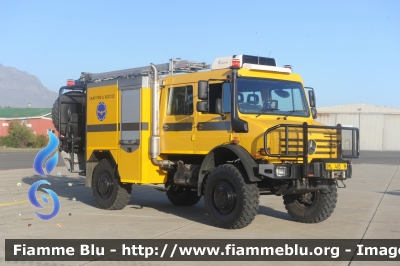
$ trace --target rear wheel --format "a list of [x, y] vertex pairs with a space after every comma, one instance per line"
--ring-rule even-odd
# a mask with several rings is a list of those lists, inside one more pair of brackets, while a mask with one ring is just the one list
[[217, 226], [228, 229], [237, 229], [245, 227], [253, 221], [258, 211], [259, 197], [257, 185], [248, 181], [246, 173], [240, 165], [225, 164], [217, 167], [212, 170], [207, 179], [205, 185], [204, 197], [206, 209], [210, 217]]
[[117, 171], [110, 163], [107, 159], [102, 159], [95, 168], [93, 172], [92, 186], [92, 190], [95, 201], [98, 206], [103, 209], [115, 210], [119, 210], [124, 208], [128, 203], [130, 199], [131, 194], [132, 186], [131, 184], [122, 184], [119, 179]]
[[285, 195], [283, 196], [285, 208], [289, 214], [295, 221], [305, 223], [318, 223], [323, 221], [327, 219], [333, 212], [336, 205], [338, 195], [337, 192], [337, 187], [332, 181], [328, 186], [328, 190], [324, 192], [319, 191], [306, 193], [301, 195]]

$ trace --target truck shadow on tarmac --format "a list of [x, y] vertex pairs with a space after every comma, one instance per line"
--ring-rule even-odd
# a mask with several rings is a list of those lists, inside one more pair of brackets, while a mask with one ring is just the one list
[[47, 180], [51, 185], [43, 185], [39, 186], [36, 195], [38, 198], [41, 195], [47, 195], [47, 193], [41, 189], [43, 188], [50, 189], [54, 191], [60, 199], [64, 199], [81, 202], [93, 207], [97, 207], [95, 202], [93, 199], [91, 188], [85, 187], [85, 177], [78, 177], [70, 178], [66, 176], [60, 175], [61, 176], [53, 175], [48, 175], [47, 177], [43, 177], [39, 175], [33, 175], [22, 178], [22, 182], [30, 186], [34, 183], [40, 180]]
[[[46, 180], [52, 185], [44, 185], [45, 187], [44, 188], [54, 189], [57, 190], [64, 189], [70, 187], [84, 187], [85, 185], [85, 178], [83, 177], [78, 177], [70, 178], [66, 176], [62, 175], [59, 176], [55, 175], [49, 175], [45, 177], [36, 174], [34, 175], [33, 175], [22, 178], [22, 180], [25, 184], [30, 185], [40, 180]], [[68, 184], [73, 184], [71, 185]]]
[[[179, 217], [206, 225], [214, 226], [213, 222], [208, 217], [204, 204], [203, 197], [195, 206], [176, 206], [169, 202], [167, 197], [164, 192], [160, 192], [154, 189], [156, 187], [149, 185], [134, 186], [132, 189], [132, 195], [128, 204], [124, 209], [125, 211], [128, 207], [132, 211], [131, 216], [142, 214], [146, 212], [148, 216], [148, 209], [152, 209], [165, 214]], [[44, 185], [39, 187], [37, 197], [41, 194], [47, 195], [41, 188], [47, 188], [56, 192], [61, 201], [65, 199], [78, 202], [97, 209], [98, 208], [93, 198], [92, 189], [85, 186], [85, 177], [78, 177], [70, 178], [66, 176], [51, 175], [44, 177], [37, 175], [33, 175], [22, 179], [25, 184], [30, 185], [39, 180], [46, 180], [52, 185]], [[283, 220], [292, 220], [290, 216], [285, 212], [280, 211], [261, 205], [260, 204], [258, 214]], [[114, 215], [119, 210], [103, 210], [110, 215]]]
[[[204, 199], [200, 200], [200, 202], [193, 206], [176, 206], [168, 202], [166, 195], [164, 201], [162, 198], [158, 200], [146, 198], [131, 198], [131, 199], [127, 207], [140, 211], [142, 209], [150, 208], [166, 214], [180, 217], [189, 220], [203, 224], [207, 225], [214, 226], [213, 222], [208, 217], [204, 204]], [[265, 206], [259, 205], [258, 216], [263, 215], [274, 218], [288, 221], [292, 220], [290, 216], [285, 212], [283, 212]]]
[[394, 191], [380, 192], [381, 193], [392, 195], [396, 196], [400, 196], [400, 190], [396, 190]]
[[264, 206], [260, 205], [259, 208], [258, 215], [262, 214], [263, 215], [276, 218], [278, 219], [290, 221], [294, 221], [287, 212], [284, 212], [277, 210]]

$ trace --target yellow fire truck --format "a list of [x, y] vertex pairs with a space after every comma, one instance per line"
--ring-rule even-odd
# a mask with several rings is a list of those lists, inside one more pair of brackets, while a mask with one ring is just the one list
[[329, 218], [336, 205], [338, 187], [346, 187], [342, 181], [352, 176], [351, 158], [359, 158], [359, 132], [357, 128], [337, 126], [325, 126], [316, 122], [315, 96], [313, 88], [304, 87], [300, 75], [292, 73], [291, 66], [278, 67], [274, 58], [243, 55], [235, 55], [216, 59], [211, 66], [205, 63], [171, 58], [168, 63], [104, 73], [82, 73], [78, 80], [69, 80], [67, 85], [60, 88], [59, 97], [54, 104], [52, 114], [53, 122], [59, 133], [61, 156], [70, 172], [86, 176], [86, 186], [92, 187], [93, 195], [98, 206], [103, 209], [116, 210], [124, 208], [129, 202], [133, 184], [165, 184], [165, 188], [158, 186], [173, 204], [183, 206], [195, 205], [203, 195], [208, 215], [217, 226], [229, 229], [243, 228], [253, 221], [258, 211], [260, 194], [283, 196], [283, 202], [288, 212], [295, 221], [306, 223], [317, 223]]

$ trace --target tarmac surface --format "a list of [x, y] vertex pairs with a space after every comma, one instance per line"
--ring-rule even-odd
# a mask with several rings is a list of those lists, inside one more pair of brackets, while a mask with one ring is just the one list
[[33, 212], [38, 210], [28, 201], [27, 193], [31, 184], [44, 178], [37, 175], [31, 167], [35, 154], [0, 153], [1, 169], [5, 164], [14, 163], [15, 168], [29, 163], [28, 169], [0, 170], [1, 184], [0, 191], [0, 264], [9, 265], [97, 265], [191, 265], [290, 265], [398, 265], [398, 262], [327, 261], [323, 262], [247, 262], [243, 261], [225, 262], [200, 262], [196, 261], [178, 262], [149, 261], [133, 262], [85, 262], [81, 261], [69, 262], [5, 262], [5, 239], [188, 239], [251, 239], [400, 239], [400, 153], [377, 153], [377, 155], [362, 156], [359, 162], [354, 161], [353, 178], [345, 181], [347, 188], [339, 189], [338, 201], [334, 212], [326, 221], [315, 224], [304, 224], [295, 222], [287, 213], [283, 204], [282, 197], [268, 195], [260, 196], [260, 206], [258, 214], [253, 222], [245, 228], [237, 230], [228, 230], [215, 227], [206, 214], [203, 198], [197, 205], [189, 207], [178, 207], [171, 204], [164, 193], [156, 190], [157, 186], [145, 185], [134, 185], [130, 202], [122, 211], [108, 211], [99, 209], [94, 202], [91, 189], [84, 186], [84, 177], [68, 173], [64, 167], [56, 167], [50, 176], [46, 178], [51, 184], [51, 189], [58, 194], [61, 205], [60, 213], [50, 221], [42, 221]]

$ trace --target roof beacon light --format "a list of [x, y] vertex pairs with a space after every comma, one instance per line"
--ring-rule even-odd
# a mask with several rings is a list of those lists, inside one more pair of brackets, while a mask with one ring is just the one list
[[241, 63], [240, 60], [241, 59], [232, 59], [231, 64], [231, 68], [240, 68]]
[[74, 86], [75, 84], [75, 80], [71, 79], [68, 79], [67, 82], [67, 86]]

